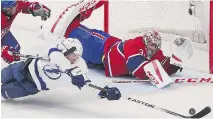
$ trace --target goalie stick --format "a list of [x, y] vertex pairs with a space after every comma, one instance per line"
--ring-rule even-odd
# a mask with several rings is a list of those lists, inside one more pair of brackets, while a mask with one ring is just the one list
[[[193, 78], [178, 77], [170, 77], [175, 81], [172, 83], [192, 83], [190, 84], [197, 83], [212, 83], [213, 85], [213, 77], [207, 77]], [[122, 80], [110, 79], [112, 83], [141, 83], [150, 82], [150, 80]]]
[[[158, 107], [152, 104], [150, 104], [146, 102], [136, 99], [133, 98], [128, 96], [123, 96], [122, 94], [122, 98], [123, 98], [130, 101], [140, 104], [144, 106], [148, 107], [164, 112], [172, 115], [177, 117], [184, 118], [201, 118], [205, 116], [211, 112], [211, 108], [208, 106], [206, 107], [196, 114], [192, 116], [185, 116], [174, 112], [160, 107]], [[106, 89], [100, 87], [89, 83], [88, 85], [87, 83], [88, 86], [102, 91], [106, 91]]]

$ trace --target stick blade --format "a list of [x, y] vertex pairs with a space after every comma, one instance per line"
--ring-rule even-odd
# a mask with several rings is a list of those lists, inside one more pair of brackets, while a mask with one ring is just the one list
[[211, 112], [211, 108], [208, 106], [206, 107], [198, 113], [192, 116], [186, 118], [201, 118], [205, 116]]

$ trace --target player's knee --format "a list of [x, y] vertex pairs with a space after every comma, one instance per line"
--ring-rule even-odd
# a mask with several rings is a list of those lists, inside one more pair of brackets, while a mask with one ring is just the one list
[[13, 78], [11, 65], [9, 65], [9, 66], [4, 68], [4, 69], [1, 70], [1, 83], [4, 84], [8, 84], [6, 83], [10, 82], [14, 81], [14, 78]]
[[30, 95], [33, 95], [39, 92], [34, 84], [30, 83], [25, 83], [11, 82], [13, 83], [2, 85], [1, 88], [1, 93], [3, 98], [5, 99], [9, 99], [23, 97]]
[[11, 68], [12, 70], [12, 74], [15, 79], [19, 82], [21, 82], [25, 80], [26, 80], [26, 71], [23, 71], [22, 69], [24, 62], [17, 62], [19, 63], [12, 64]]

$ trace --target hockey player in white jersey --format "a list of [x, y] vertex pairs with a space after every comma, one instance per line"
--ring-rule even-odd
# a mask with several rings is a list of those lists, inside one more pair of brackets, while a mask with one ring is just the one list
[[[51, 47], [48, 52], [49, 60], [34, 59], [30, 58], [26, 61], [22, 61], [17, 63], [12, 64], [5, 68], [1, 72], [1, 83], [2, 81], [1, 90], [2, 98], [6, 99], [17, 98], [36, 94], [40, 92], [40, 91], [44, 91], [54, 89], [63, 85], [63, 84], [67, 84], [71, 83], [76, 86], [80, 89], [88, 82], [90, 82], [86, 75], [87, 71], [87, 66], [85, 62], [81, 57], [83, 51], [81, 43], [77, 39], [67, 38], [69, 39], [60, 38], [58, 42]], [[121, 96], [120, 91], [114, 87], [110, 88], [106, 86], [105, 88], [108, 92], [100, 92], [99, 95], [102, 98], [106, 98], [109, 100], [118, 100]]]

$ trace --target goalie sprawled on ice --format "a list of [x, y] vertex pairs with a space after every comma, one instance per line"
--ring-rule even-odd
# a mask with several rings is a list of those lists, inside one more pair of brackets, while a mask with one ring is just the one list
[[[65, 12], [59, 18], [52, 27], [51, 31], [54, 36], [62, 35], [67, 38], [75, 38], [79, 40], [84, 48], [82, 56], [87, 63], [91, 64], [98, 65], [102, 64], [105, 69], [105, 75], [108, 77], [114, 77], [119, 76], [132, 75], [136, 77], [141, 80], [149, 78], [156, 87], [161, 88], [173, 82], [169, 76], [177, 72], [178, 70], [183, 68], [183, 63], [184, 57], [190, 58], [193, 52], [192, 45], [190, 40], [184, 37], [176, 37], [174, 40], [172, 45], [173, 53], [171, 57], [164, 56], [163, 52], [160, 48], [162, 43], [161, 38], [157, 31], [151, 31], [147, 32], [143, 35], [135, 38], [124, 41], [100, 30], [90, 29], [85, 26], [81, 25], [80, 22], [85, 19], [90, 17], [93, 10], [100, 7], [105, 1], [96, 2], [92, 1], [83, 2], [67, 8]], [[63, 24], [63, 29], [60, 24]], [[87, 5], [87, 7], [84, 6]]]

